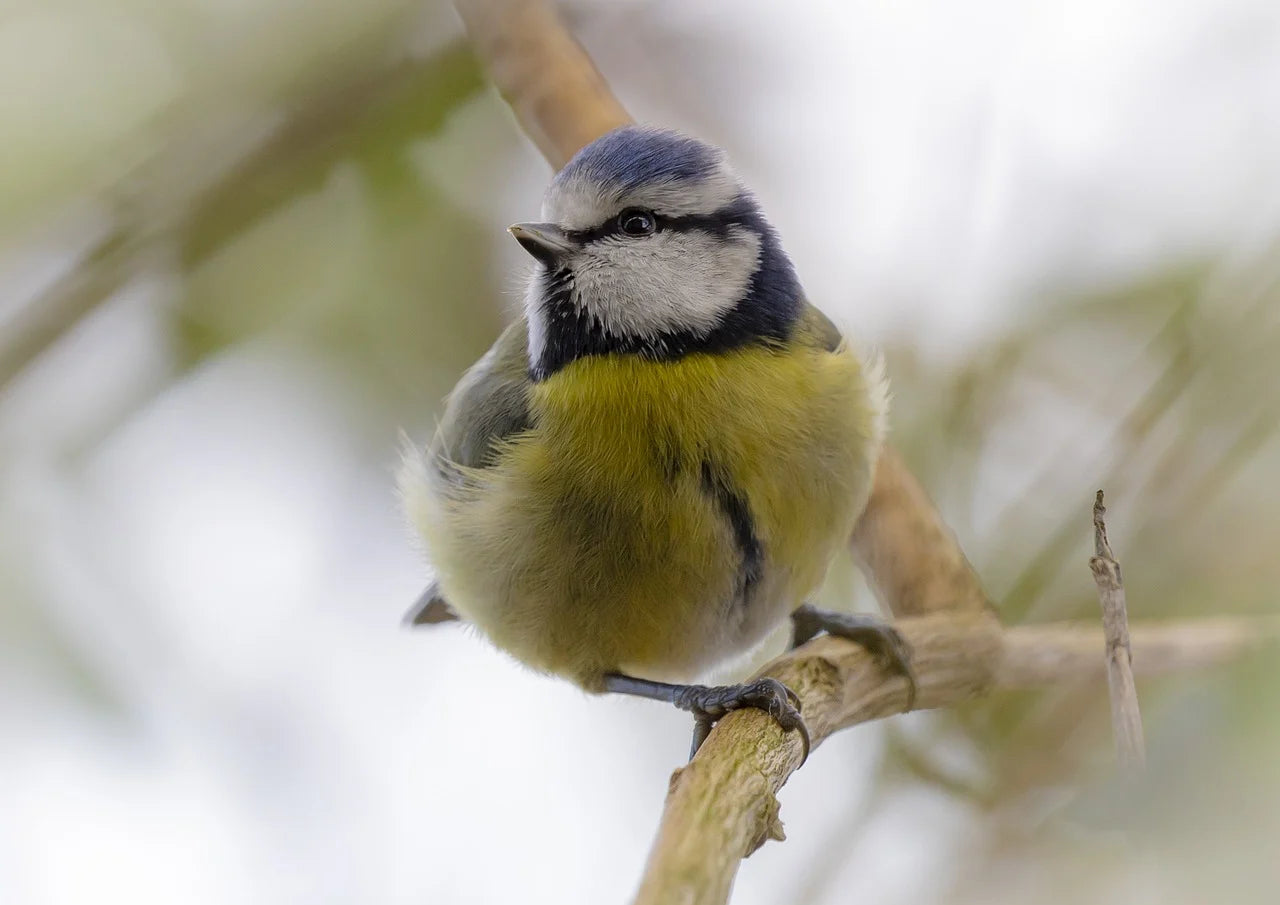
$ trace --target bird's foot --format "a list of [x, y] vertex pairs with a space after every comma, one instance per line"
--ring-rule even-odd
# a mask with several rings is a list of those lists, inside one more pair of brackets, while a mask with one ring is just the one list
[[721, 686], [679, 685], [638, 678], [611, 672], [603, 677], [602, 690], [666, 701], [694, 714], [695, 726], [690, 758], [696, 753], [718, 720], [733, 710], [748, 708], [760, 709], [771, 715], [784, 731], [798, 730], [803, 744], [802, 764], [807, 759], [811, 745], [809, 732], [800, 714], [801, 703], [797, 695], [776, 679], [766, 677], [742, 684]]
[[800, 646], [821, 632], [853, 641], [875, 656], [883, 670], [901, 675], [907, 684], [907, 701], [904, 712], [914, 708], [917, 690], [916, 678], [911, 665], [912, 652], [910, 646], [895, 627], [881, 618], [864, 614], [847, 614], [824, 610], [806, 604], [792, 612], [793, 634], [792, 648]]
[[690, 754], [691, 760], [718, 720], [733, 710], [752, 708], [763, 710], [771, 716], [784, 731], [799, 731], [803, 746], [801, 765], [808, 758], [811, 737], [800, 713], [801, 703], [798, 696], [777, 679], [765, 677], [741, 684], [721, 686], [687, 685], [673, 699], [675, 706], [689, 711], [694, 715], [695, 725]]

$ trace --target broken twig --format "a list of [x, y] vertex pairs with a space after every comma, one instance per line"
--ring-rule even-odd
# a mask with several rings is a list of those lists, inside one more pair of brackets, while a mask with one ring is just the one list
[[1101, 604], [1106, 645], [1106, 659], [1113, 727], [1118, 759], [1122, 767], [1141, 767], [1145, 762], [1145, 748], [1141, 718], [1133, 671], [1126, 601], [1120, 565], [1115, 558], [1107, 537], [1103, 491], [1098, 489], [1093, 509], [1093, 520], [1095, 536], [1095, 554], [1090, 561]]

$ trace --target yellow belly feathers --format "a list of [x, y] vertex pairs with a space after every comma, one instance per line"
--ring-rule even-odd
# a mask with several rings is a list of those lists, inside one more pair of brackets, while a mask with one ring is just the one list
[[[756, 347], [654, 363], [630, 354], [582, 358], [529, 389], [533, 429], [506, 441], [496, 466], [467, 472], [464, 488], [437, 489], [427, 524], [428, 542], [445, 595], [459, 612], [521, 661], [596, 689], [603, 673], [616, 670], [647, 678], [682, 680], [752, 646], [821, 584], [831, 558], [847, 539], [869, 489], [881, 422], [879, 386], [869, 384], [854, 354], [797, 346], [781, 349]], [[741, 539], [709, 484], [711, 475], [746, 503], [762, 555], [760, 576], [743, 595]]]

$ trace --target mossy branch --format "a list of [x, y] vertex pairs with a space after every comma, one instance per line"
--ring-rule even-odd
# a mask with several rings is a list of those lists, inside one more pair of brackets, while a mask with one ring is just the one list
[[[693, 760], [673, 775], [660, 827], [646, 866], [635, 905], [711, 905], [725, 902], [740, 861], [769, 839], [783, 839], [776, 794], [800, 763], [801, 745], [795, 733], [785, 733], [762, 711], [741, 709], [722, 719]], [[916, 710], [956, 705], [1000, 691], [1103, 680], [1106, 670], [1104, 634], [1101, 626], [1065, 624], [1003, 628], [989, 615], [948, 613], [902, 619], [894, 623], [912, 647], [917, 684]], [[814, 748], [836, 731], [902, 712], [906, 702], [905, 682], [898, 676], [886, 676], [863, 648], [842, 639], [821, 637], [771, 662], [759, 672], [783, 680], [800, 698]], [[1158, 675], [1217, 665], [1280, 643], [1280, 619], [1205, 619], [1133, 627], [1134, 671], [1140, 675]]]

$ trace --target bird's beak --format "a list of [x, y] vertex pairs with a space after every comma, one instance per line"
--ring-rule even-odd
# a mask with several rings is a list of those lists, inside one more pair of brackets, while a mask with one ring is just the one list
[[550, 266], [577, 250], [577, 246], [560, 227], [549, 223], [520, 223], [508, 227], [509, 231], [522, 247], [536, 259]]

